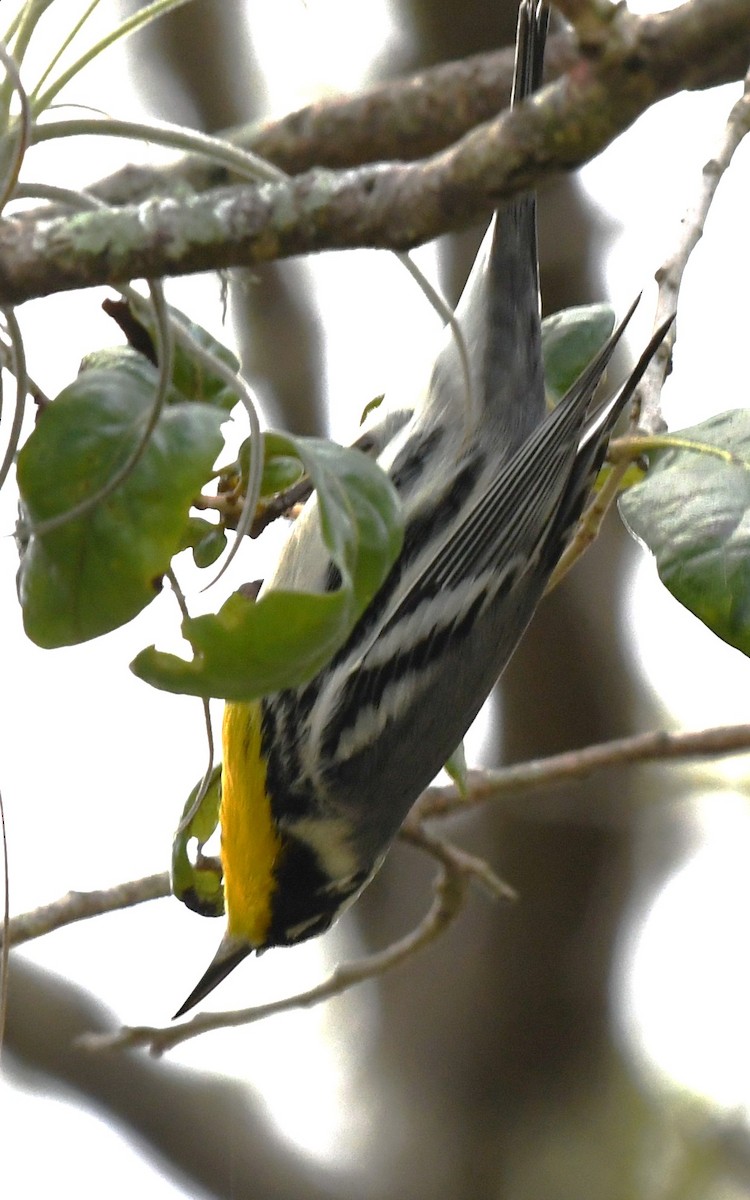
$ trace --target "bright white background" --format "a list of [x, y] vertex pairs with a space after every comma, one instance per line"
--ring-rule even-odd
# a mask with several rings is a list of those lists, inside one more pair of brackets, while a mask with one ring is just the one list
[[[0, 593], [4, 695], [13, 702], [3, 716], [1, 777], [9, 840], [12, 912], [24, 911], [75, 889], [96, 888], [166, 868], [173, 830], [185, 796], [204, 768], [199, 704], [154, 692], [130, 675], [126, 665], [139, 649], [154, 641], [165, 647], [176, 616], [168, 593], [124, 630], [82, 647], [43, 653], [24, 639], [14, 595], [13, 488], [0, 496]], [[745, 1111], [750, 1101], [750, 1054], [746, 1018], [750, 994], [746, 947], [750, 930], [750, 811], [741, 788], [746, 760], [705, 768], [705, 778], [726, 780], [727, 792], [696, 807], [694, 850], [624, 931], [621, 970], [613, 994], [624, 1037], [647, 1072], [660, 1070], [721, 1105]], [[369, 1110], [360, 1084], [378, 1021], [375, 990], [362, 989], [333, 1006], [283, 1017], [249, 1030], [214, 1035], [175, 1051], [174, 1061], [235, 1075], [237, 1062], [253, 1061], [255, 1086], [290, 1138], [324, 1160], [336, 1148], [338, 1163], [366, 1162]], [[632, 341], [641, 344], [650, 328], [653, 296], [648, 283], [678, 234], [680, 219], [740, 86], [665, 102], [582, 174], [586, 187], [619, 227], [607, 265], [607, 293], [620, 312], [644, 286], [646, 292]], [[741, 294], [750, 261], [747, 203], [750, 163], [746, 145], [722, 188], [685, 282], [674, 374], [667, 391], [667, 416], [674, 426], [686, 425], [724, 408], [747, 405], [747, 306]], [[163, 1023], [185, 996], [213, 954], [220, 930], [166, 900], [67, 929], [24, 948], [25, 956], [78, 982], [110, 1006], [117, 1021]], [[320, 257], [310, 267], [328, 340], [326, 368], [336, 436], [348, 438], [366, 401], [387, 386], [388, 375], [434, 335], [437, 319], [393, 257], [360, 251]], [[45, 1194], [74, 1167], [78, 1200], [107, 1196], [183, 1196], [111, 1128], [60, 1100], [33, 1095], [0, 1078], [3, 1178], [24, 1179], [26, 1195]], [[344, 0], [246, 0], [258, 56], [269, 68], [269, 109], [279, 114], [329, 90], [355, 88], [376, 53], [399, 39], [387, 0], [353, 6]], [[644, 555], [624, 611], [636, 656], [653, 689], [654, 717], [689, 727], [748, 719], [750, 666], [740, 655], [721, 645], [665, 593]], [[51, 395], [74, 376], [85, 351], [118, 341], [93, 292], [27, 305], [18, 313], [37, 380]], [[265, 957], [233, 975], [222, 987], [222, 1007], [261, 1001], [318, 980], [334, 960], [357, 952], [340, 929], [318, 942]], [[97, 140], [30, 154], [27, 176], [80, 186], [120, 165], [126, 150]], [[132, 93], [122, 51], [113, 50], [74, 84], [68, 99], [113, 108], [116, 116], [148, 115], [147, 100]], [[228, 342], [215, 278], [183, 282], [171, 292], [178, 304]], [[190, 596], [192, 611], [215, 605], [236, 583], [264, 572], [245, 558], [210, 597]], [[357, 1061], [344, 1055], [334, 1033], [343, 1016], [359, 1030]], [[118, 6], [104, 1], [90, 33], [110, 25]], [[44, 1127], [45, 1155], [30, 1154], [30, 1132]], [[433, 269], [430, 249], [417, 256], [426, 271]], [[666, 7], [631, 3], [633, 10]]]

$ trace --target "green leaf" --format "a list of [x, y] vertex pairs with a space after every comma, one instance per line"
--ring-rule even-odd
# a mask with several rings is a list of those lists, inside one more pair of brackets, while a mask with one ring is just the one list
[[180, 550], [193, 549], [209, 535], [217, 530], [218, 526], [205, 518], [190, 515], [184, 529], [179, 548]]
[[166, 406], [137, 465], [117, 489], [87, 513], [39, 536], [33, 527], [66, 512], [101, 490], [132, 453], [143, 435], [153, 404], [157, 374], [133, 370], [130, 364], [112, 370], [93, 368], [82, 373], [42, 414], [18, 458], [18, 483], [31, 536], [20, 565], [19, 589], [26, 632], [35, 643], [46, 648], [78, 643], [100, 635], [129, 621], [156, 596], [172, 557], [182, 546], [191, 501], [211, 475], [213, 464], [223, 444], [219, 428], [225, 414], [207, 405], [182, 403]]
[[[217, 613], [183, 622], [183, 633], [193, 646], [194, 658], [189, 662], [151, 647], [138, 654], [131, 667], [139, 677], [167, 691], [245, 701], [280, 689], [301, 685], [315, 675], [345, 641], [354, 624], [387, 575], [400, 550], [404, 533], [398, 496], [386, 474], [365, 453], [316, 439], [295, 438], [269, 434], [272, 453], [296, 454], [316, 486], [322, 537], [331, 562], [342, 576], [339, 588], [329, 592], [308, 592], [271, 588], [255, 603], [236, 592]], [[314, 566], [315, 579], [320, 577], [324, 564], [319, 556]]]
[[[87, 354], [83, 359], [80, 366], [79, 375], [94, 370], [111, 371], [132, 375], [136, 386], [142, 385], [149, 389], [153, 389], [158, 374], [152, 362], [140, 352], [128, 346], [117, 346], [98, 349]], [[172, 390], [170, 397], [173, 401], [186, 399], [178, 393]]]
[[272, 496], [284, 491], [291, 487], [300, 479], [304, 472], [299, 459], [288, 455], [273, 455], [265, 458], [261, 484], [260, 496], [265, 497]]
[[[297, 453], [292, 454], [280, 449], [275, 434], [268, 432], [264, 438], [264, 461], [260, 492], [261, 497], [274, 496], [294, 485], [304, 473], [304, 467]], [[237, 474], [241, 481], [241, 491], [245, 493], [249, 471], [251, 438], [246, 438], [240, 447], [237, 465], [226, 474]]]
[[381, 393], [369, 401], [365, 406], [362, 412], [359, 423], [361, 427], [371, 414], [380, 407], [385, 397], [385, 393]]
[[[192, 790], [184, 807], [180, 826], [173, 841], [171, 880], [173, 894], [191, 909], [204, 916], [221, 916], [224, 912], [224, 899], [222, 881], [222, 869], [220, 860], [204, 856], [201, 849], [218, 827], [221, 796], [221, 765], [212, 771], [206, 792], [197, 809], [186, 823], [182, 823], [192, 810], [200, 788], [198, 783]], [[188, 852], [188, 843], [192, 840], [197, 840], [198, 848], [195, 863], [191, 862]]]
[[610, 305], [602, 303], [571, 308], [548, 316], [542, 322], [542, 344], [546, 389], [553, 402], [557, 403], [565, 394], [612, 333], [615, 322], [614, 310]]
[[399, 497], [389, 478], [374, 460], [358, 449], [342, 447], [322, 439], [289, 437], [271, 433], [266, 436], [279, 453], [297, 453], [316, 490], [323, 540], [333, 562], [342, 573], [342, 585], [353, 589], [354, 597], [353, 624], [384, 580], [400, 551], [403, 540], [403, 521]]
[[187, 522], [179, 545], [179, 550], [192, 549], [193, 557], [196, 567], [203, 568], [213, 565], [224, 551], [227, 540], [225, 531], [222, 526], [200, 517], [190, 516]]
[[203, 569], [214, 564], [225, 550], [227, 541], [226, 533], [223, 528], [213, 526], [205, 536], [193, 546], [193, 557], [196, 567]]
[[[239, 393], [228, 385], [222, 377], [216, 374], [202, 362], [196, 359], [189, 349], [175, 340], [173, 374], [172, 381], [175, 388], [187, 399], [216, 406], [227, 413], [239, 402]], [[199, 325], [189, 319], [175, 307], [169, 305], [169, 313], [180, 318], [180, 324], [188, 330], [197, 344], [209, 351], [235, 373], [239, 370], [239, 361], [231, 351]], [[142, 318], [142, 322], [151, 336], [155, 339], [155, 323], [147, 317]]]
[[152, 647], [139, 652], [130, 668], [140, 678], [156, 687], [180, 694], [221, 697], [228, 700], [246, 700], [285, 688], [303, 684], [325, 665], [342, 643], [351, 627], [351, 594], [347, 588], [326, 595], [285, 591], [270, 591], [255, 603], [238, 592], [229, 597], [216, 615], [203, 615], [183, 622], [182, 633], [191, 644], [195, 657], [191, 662]]
[[619, 499], [620, 510], [629, 529], [654, 553], [660, 578], [671, 593], [724, 641], [750, 655], [750, 410], [736, 410], [722, 414], [696, 426], [664, 436], [664, 442], [679, 443], [673, 448], [657, 451], [644, 481], [634, 486]]

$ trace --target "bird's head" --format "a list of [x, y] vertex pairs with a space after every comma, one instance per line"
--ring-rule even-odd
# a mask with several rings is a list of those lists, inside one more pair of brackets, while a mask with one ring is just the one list
[[342, 820], [300, 814], [281, 823], [274, 817], [274, 803], [269, 791], [261, 735], [262, 710], [258, 702], [226, 705], [223, 735], [224, 753], [220, 818], [222, 861], [227, 928], [216, 955], [193, 991], [175, 1015], [179, 1017], [205, 998], [246, 956], [275, 947], [293, 945], [325, 932], [360, 893], [374, 871], [362, 868], [350, 845], [348, 825]]

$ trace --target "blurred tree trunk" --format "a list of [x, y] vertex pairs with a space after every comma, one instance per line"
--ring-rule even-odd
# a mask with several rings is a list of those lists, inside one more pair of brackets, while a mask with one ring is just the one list
[[[304, 1156], [295, 1154], [271, 1127], [260, 1101], [254, 1101], [245, 1084], [176, 1066], [168, 1061], [156, 1062], [141, 1054], [105, 1054], [88, 1052], [75, 1043], [81, 1035], [113, 1029], [113, 1020], [104, 1007], [79, 987], [14, 955], [9, 984], [9, 1016], [5, 1046], [12, 1053], [3, 1064], [20, 1085], [77, 1102], [111, 1123], [153, 1157], [160, 1173], [169, 1169], [178, 1186], [187, 1184], [186, 1195], [229, 1197], [248, 1195], [264, 1200], [286, 1200], [290, 1197], [326, 1200], [332, 1195], [324, 1170], [314, 1170]], [[235, 1189], [235, 1180], [252, 1180], [252, 1192]], [[71, 1180], [69, 1191], [62, 1180], [61, 1196], [76, 1195]], [[114, 1179], [110, 1195], [123, 1195]], [[148, 1197], [160, 1195], [156, 1182]]]
[[[450, 936], [404, 972], [383, 982], [384, 1025], [381, 1052], [385, 1087], [404, 1110], [404, 1146], [378, 1195], [453, 1200], [537, 1200], [569, 1196], [571, 1200], [626, 1200], [633, 1192], [642, 1104], [613, 1049], [609, 1016], [610, 971], [623, 908], [629, 899], [631, 839], [622, 779], [613, 793], [604, 793], [610, 782], [578, 785], [539, 802], [491, 812], [461, 829], [461, 843], [487, 858], [519, 892], [519, 902], [510, 910], [478, 898]], [[623, 645], [616, 615], [625, 572], [624, 538], [612, 527], [571, 578], [543, 604], [502, 681], [503, 762], [514, 762], [622, 734], [632, 728], [633, 687], [627, 647]], [[540, 197], [540, 252], [546, 312], [601, 296], [597, 271], [604, 231], [575, 182], [561, 181]], [[513, 41], [517, 4], [414, 2], [399, 7], [413, 34], [413, 62], [433, 63]], [[378, 946], [416, 917], [413, 870], [404, 870], [404, 851], [355, 913]], [[481, 236], [479, 231], [454, 240], [445, 289], [456, 298]]]

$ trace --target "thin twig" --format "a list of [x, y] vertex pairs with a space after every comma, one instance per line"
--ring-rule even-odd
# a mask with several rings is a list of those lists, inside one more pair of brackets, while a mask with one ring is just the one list
[[630, 465], [629, 461], [622, 460], [613, 465], [599, 489], [595, 492], [579, 520], [574, 534], [557, 563], [548, 581], [546, 592], [550, 592], [561, 582], [582, 555], [596, 539], [607, 512], [619, 494], [622, 480]]
[[86, 892], [72, 891], [53, 902], [12, 918], [9, 924], [9, 946], [14, 947], [42, 936], [73, 923], [149, 901], [163, 898], [171, 894], [169, 873], [164, 872], [119, 884], [107, 889]]
[[655, 731], [610, 741], [493, 771], [469, 771], [466, 795], [461, 795], [455, 786], [431, 787], [424, 792], [413, 811], [418, 820], [439, 817], [490, 801], [496, 801], [586, 778], [601, 771], [628, 764], [709, 758], [750, 752], [750, 724], [713, 727], [699, 731], [679, 732]]
[[[750, 723], [685, 732], [654, 731], [591, 746], [493, 771], [472, 770], [468, 773], [467, 790], [463, 796], [454, 786], [428, 788], [418, 801], [406, 825], [406, 839], [414, 840], [414, 828], [421, 829], [423, 820], [439, 817], [490, 801], [496, 801], [559, 785], [615, 767], [637, 763], [712, 758], [750, 752]], [[10, 924], [10, 946], [18, 945], [80, 920], [170, 895], [169, 877], [166, 872], [94, 892], [71, 892], [53, 903], [12, 918]], [[465, 854], [451, 847], [451, 854]]]
[[424, 831], [420, 845], [440, 863], [440, 870], [435, 882], [435, 895], [432, 905], [421, 922], [401, 939], [379, 952], [336, 968], [327, 980], [303, 992], [270, 1003], [232, 1012], [199, 1014], [181, 1026], [155, 1027], [125, 1027], [112, 1034], [95, 1034], [79, 1039], [79, 1044], [91, 1050], [108, 1050], [146, 1046], [156, 1056], [185, 1041], [213, 1030], [248, 1025], [289, 1010], [313, 1006], [340, 994], [357, 984], [379, 977], [399, 966], [435, 940], [454, 922], [463, 909], [468, 885], [475, 872], [469, 856]]
[[[743, 96], [732, 106], [720, 143], [714, 156], [704, 165], [697, 197], [682, 219], [676, 248], [655, 274], [658, 287], [658, 296], [654, 328], [658, 327], [670, 314], [676, 312], [684, 272], [691, 255], [703, 235], [707, 217], [719, 183], [730, 164], [737, 148], [750, 129], [750, 71], [746, 76]], [[670, 365], [676, 334], [676, 323], [666, 335], [643, 379], [635, 396], [640, 407], [639, 428], [647, 433], [658, 433], [666, 428], [661, 413], [661, 393]]]
[[398, 839], [435, 856], [435, 846], [439, 847], [440, 852], [447, 848], [453, 861], [467, 876], [472, 877], [491, 899], [512, 902], [518, 900], [517, 892], [494, 872], [486, 861], [440, 839], [436, 839], [414, 815], [410, 815], [399, 832]]

